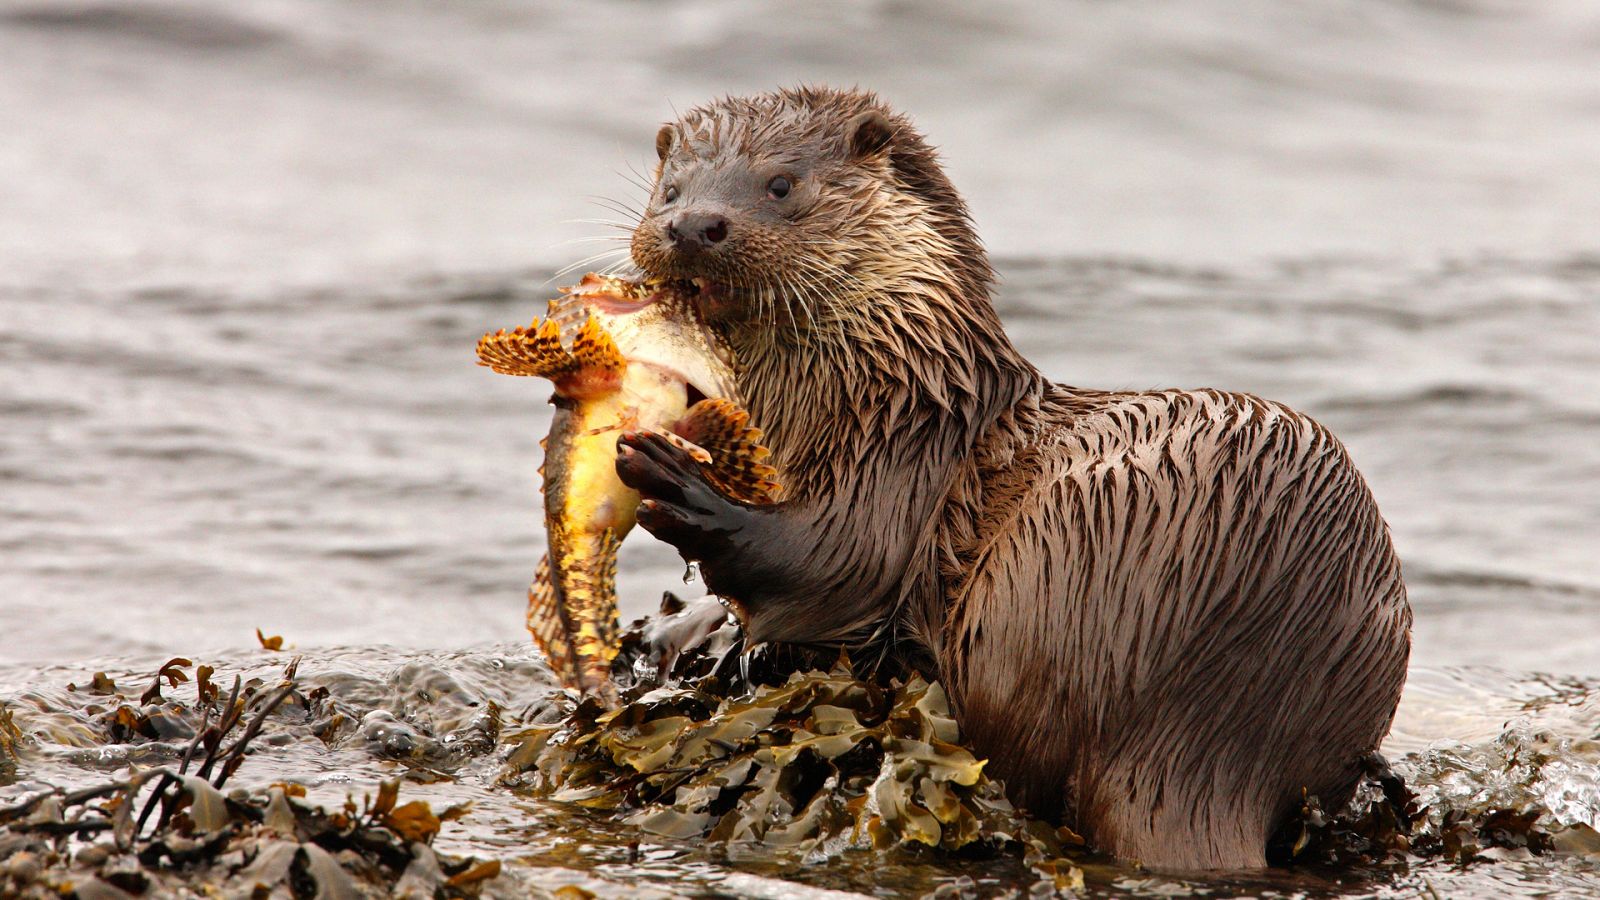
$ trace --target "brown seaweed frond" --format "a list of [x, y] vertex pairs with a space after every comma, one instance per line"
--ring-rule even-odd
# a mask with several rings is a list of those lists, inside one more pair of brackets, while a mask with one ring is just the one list
[[[335, 812], [303, 802], [304, 787], [280, 784], [252, 791], [222, 791], [246, 759], [269, 718], [286, 703], [304, 707], [308, 700], [298, 690], [296, 657], [275, 687], [235, 677], [226, 699], [211, 681], [211, 666], [195, 669], [196, 702], [202, 723], [176, 765], [132, 770], [126, 778], [76, 790], [48, 789], [0, 811], [0, 897], [211, 895], [354, 896], [403, 892], [426, 896], [475, 897], [501, 872], [499, 862], [437, 855], [429, 845], [443, 823], [467, 814], [464, 806], [435, 813], [421, 800], [397, 805], [398, 781], [385, 782], [362, 815], [351, 800]], [[111, 740], [158, 739], [154, 717], [124, 704], [105, 720]], [[162, 680], [171, 688], [188, 681], [188, 659], [175, 658], [162, 666], [142, 699], [144, 707], [159, 699]], [[118, 696], [110, 679], [103, 679], [111, 696]]]
[[918, 678], [885, 686], [856, 679], [845, 656], [828, 670], [796, 672], [745, 695], [729, 695], [714, 675], [694, 679], [677, 688], [639, 685], [629, 690], [620, 709], [606, 711], [592, 701], [579, 704], [564, 723], [529, 729], [509, 758], [506, 780], [558, 801], [610, 812], [649, 834], [726, 846], [739, 845], [795, 850], [807, 858], [848, 848], [882, 851], [913, 846], [966, 853], [1018, 846], [1039, 875], [1066, 889], [1082, 885], [1082, 870], [1063, 856], [1083, 843], [1069, 831], [1030, 820], [1007, 800], [1002, 786], [985, 775], [985, 763], [965, 748], [941, 687]]

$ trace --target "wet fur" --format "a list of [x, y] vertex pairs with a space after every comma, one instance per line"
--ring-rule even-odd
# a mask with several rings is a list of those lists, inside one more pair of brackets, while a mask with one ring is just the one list
[[[701, 564], [709, 588], [739, 604], [751, 640], [844, 645], [927, 670], [946, 682], [966, 734], [1019, 801], [1038, 814], [1060, 818], [1114, 854], [1169, 868], [1261, 866], [1270, 832], [1307, 791], [1336, 806], [1354, 785], [1358, 763], [1387, 733], [1404, 679], [1411, 617], [1385, 524], [1341, 445], [1308, 417], [1254, 397], [1212, 391], [1092, 392], [1051, 384], [1014, 350], [989, 302], [993, 276], [962, 202], [911, 123], [865, 92], [798, 89], [696, 108], [663, 132], [663, 162], [649, 213], [634, 235], [634, 259], [656, 274], [713, 277], [736, 288], [718, 323], [739, 359], [741, 398], [765, 433], [791, 498], [771, 508], [747, 508], [707, 491], [646, 435], [624, 439], [618, 471], [648, 498], [639, 522]], [[685, 199], [732, 213], [729, 244], [714, 258], [683, 259], [664, 244], [662, 186], [683, 178]], [[748, 187], [785, 165], [804, 167], [813, 197], [776, 211], [748, 199]]]

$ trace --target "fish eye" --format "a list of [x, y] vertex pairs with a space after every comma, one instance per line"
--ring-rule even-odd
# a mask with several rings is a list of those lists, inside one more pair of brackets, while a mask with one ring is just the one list
[[784, 176], [777, 176], [771, 180], [767, 186], [768, 195], [774, 199], [781, 200], [788, 196], [792, 188], [790, 180]]
[[678, 199], [679, 193], [678, 188], [674, 185], [670, 185], [665, 188], [663, 198], [665, 203], [670, 204], [674, 202]]

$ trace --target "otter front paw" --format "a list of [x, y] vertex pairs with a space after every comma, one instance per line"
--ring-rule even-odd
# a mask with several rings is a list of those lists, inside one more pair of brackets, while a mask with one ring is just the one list
[[726, 497], [708, 481], [700, 465], [687, 450], [675, 445], [662, 435], [650, 432], [626, 432], [619, 438], [616, 470], [623, 483], [639, 492], [643, 498], [637, 514], [637, 523], [658, 538], [676, 547], [685, 559], [701, 561], [714, 557], [728, 547], [730, 538], [746, 521], [749, 512], [744, 506]]

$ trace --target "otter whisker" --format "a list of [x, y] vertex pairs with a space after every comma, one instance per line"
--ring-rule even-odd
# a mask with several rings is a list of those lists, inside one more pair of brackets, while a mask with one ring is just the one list
[[640, 274], [630, 255], [624, 257], [606, 267], [602, 274], [609, 277], [624, 276], [635, 278]]
[[559, 270], [556, 275], [565, 275], [578, 268], [617, 256], [627, 252], [622, 248], [614, 248], [585, 257]]
[[757, 319], [766, 324], [775, 324], [775, 317], [773, 300], [770, 288], [764, 284], [754, 288], [754, 293], [757, 300]]
[[643, 190], [647, 197], [653, 190], [653, 184], [634, 168], [630, 159], [623, 161], [630, 171], [626, 173], [613, 167], [612, 172], [631, 184]]
[[[817, 312], [823, 301], [820, 294], [818, 285], [806, 279], [792, 279], [788, 281], [796, 290], [796, 299], [806, 317], [808, 329], [816, 322]], [[816, 270], [809, 266], [803, 266], [804, 273], [810, 275], [816, 274]]]
[[629, 241], [628, 236], [608, 235], [601, 236], [582, 236], [568, 239], [550, 244], [546, 249], [555, 249], [583, 243], [616, 243]]
[[840, 298], [823, 292], [825, 288], [830, 288], [848, 296], [848, 286], [841, 271], [831, 263], [811, 258], [801, 258], [799, 268], [813, 280], [806, 286], [808, 297], [808, 306], [821, 307], [825, 305], [831, 308], [838, 305]]
[[866, 285], [858, 278], [836, 266], [832, 266], [818, 273], [821, 284], [831, 288], [835, 293], [825, 298], [830, 304], [838, 305], [852, 298], [859, 298], [863, 296]]
[[590, 202], [630, 219], [637, 223], [644, 221], [645, 215], [643, 210], [624, 201], [598, 195], [591, 195], [587, 197]]
[[[797, 262], [812, 273], [838, 278], [847, 274], [837, 264], [825, 259], [820, 254], [797, 258]], [[834, 242], [814, 242], [815, 244], [834, 248]]]
[[794, 308], [794, 303], [798, 302], [804, 307], [804, 298], [794, 297], [795, 292], [787, 278], [780, 276], [778, 292], [782, 297], [792, 333], [797, 347], [801, 342], [797, 319]]
[[766, 313], [764, 318], [772, 326], [778, 325], [777, 307], [779, 298], [776, 292], [770, 284], [764, 284], [761, 288], [761, 294], [764, 299]]
[[625, 159], [624, 163], [632, 174], [622, 176], [640, 187], [648, 198], [654, 191], [654, 177], [646, 174], [635, 167], [632, 159]]
[[801, 342], [798, 320], [794, 306], [797, 304], [806, 316], [809, 329], [812, 319], [810, 290], [803, 281], [792, 280], [786, 276], [780, 276], [780, 285], [795, 341], [797, 345]]
[[547, 285], [562, 277], [582, 268], [589, 267], [603, 260], [608, 260], [618, 256], [625, 256], [628, 252], [626, 248], [617, 248], [583, 258], [557, 271], [543, 284]]
[[631, 231], [637, 227], [637, 223], [629, 223], [606, 219], [569, 219], [562, 220], [561, 224], [575, 224], [598, 225], [630, 232], [629, 240], [631, 238]]

